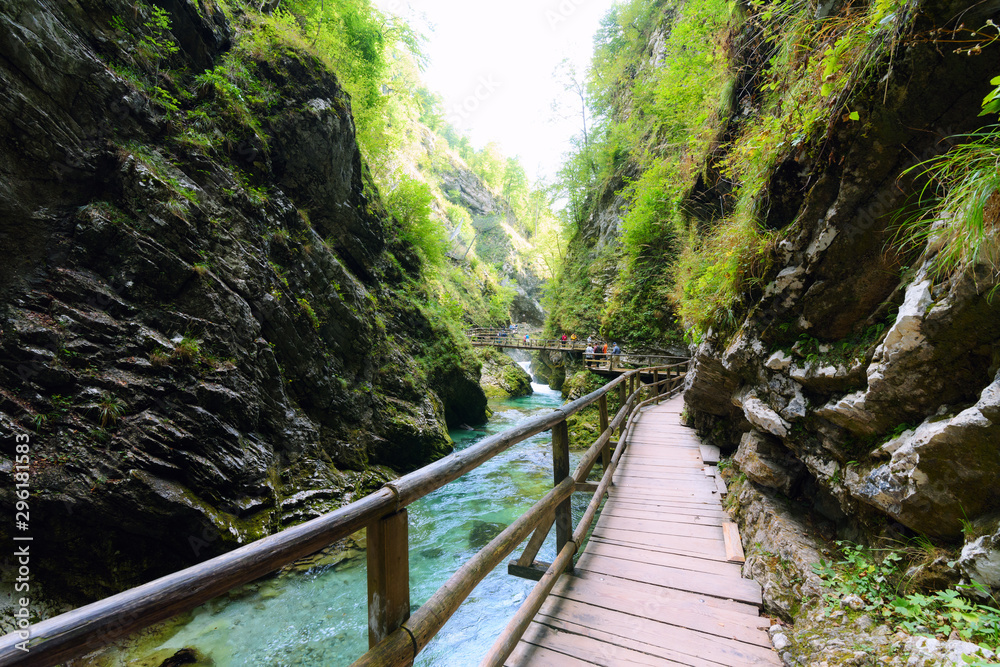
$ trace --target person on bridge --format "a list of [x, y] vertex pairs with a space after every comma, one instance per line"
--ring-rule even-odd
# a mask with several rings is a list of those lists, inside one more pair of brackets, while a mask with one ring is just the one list
[[575, 333], [573, 333], [570, 338], [571, 341], [574, 342], [577, 340], [577, 337]]
[[528, 333], [526, 333], [524, 339], [524, 340], [526, 344], [530, 342], [530, 334]]
[[612, 353], [611, 368], [613, 369], [615, 364], [619, 362], [620, 355], [621, 353], [621, 349], [616, 342], [612, 342]]
[[601, 347], [601, 357], [602, 361], [603, 361], [607, 360], [608, 356], [608, 345], [605, 341]]
[[561, 337], [560, 341], [564, 344], [566, 343], [568, 338], [567, 334], [564, 333]]
[[594, 349], [593, 345], [589, 343], [585, 349], [585, 363], [587, 367], [591, 367], [594, 355]]

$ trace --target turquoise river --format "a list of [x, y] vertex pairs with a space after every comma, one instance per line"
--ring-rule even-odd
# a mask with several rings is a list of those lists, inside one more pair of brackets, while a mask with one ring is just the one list
[[[251, 584], [202, 606], [168, 630], [133, 638], [115, 650], [92, 655], [75, 664], [157, 667], [182, 648], [196, 648], [202, 659], [189, 664], [220, 667], [271, 665], [332, 666], [348, 665], [367, 650], [366, 570], [363, 552], [356, 549]], [[411, 609], [427, 600], [455, 570], [504, 527], [525, 511], [552, 486], [550, 432], [528, 439], [409, 507]], [[465, 667], [477, 664], [534, 584], [507, 574], [505, 562], [488, 575], [418, 658], [415, 665]], [[452, 431], [457, 449], [466, 448], [487, 435], [506, 430], [526, 418], [558, 407], [562, 402], [561, 393], [533, 383], [534, 395], [492, 403], [494, 417], [479, 431]], [[551, 561], [555, 554], [552, 535], [538, 559]], [[580, 515], [588, 497], [574, 496], [574, 514]]]

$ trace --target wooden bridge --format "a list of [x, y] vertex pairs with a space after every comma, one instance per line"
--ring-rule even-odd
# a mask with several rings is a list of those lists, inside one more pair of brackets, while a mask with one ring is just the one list
[[770, 622], [759, 616], [761, 586], [741, 576], [742, 551], [737, 530], [720, 504], [726, 487], [711, 464], [718, 461], [717, 450], [700, 445], [693, 431], [678, 423], [683, 400], [676, 398], [657, 407], [644, 409], [631, 432], [601, 515], [571, 576], [559, 580], [504, 663], [507, 667], [585, 665], [781, 665], [765, 630]]
[[[568, 340], [525, 337], [505, 328], [474, 328], [465, 332], [474, 347], [491, 347], [537, 351], [549, 351], [584, 355], [587, 345], [587, 340], [572, 339]], [[587, 369], [605, 377], [614, 378], [630, 370], [642, 367], [650, 367], [673, 365], [686, 361], [686, 357], [680, 357], [672, 355], [660, 355], [629, 353], [623, 351], [617, 355], [612, 354], [609, 343], [609, 353], [595, 352], [593, 358], [587, 362]]]
[[[764, 631], [769, 621], [757, 617], [762, 597], [758, 584], [741, 577], [742, 550], [737, 532], [719, 503], [726, 487], [711, 464], [718, 461], [718, 451], [701, 445], [691, 430], [681, 426], [678, 367], [629, 371], [595, 392], [390, 482], [381, 490], [333, 512], [163, 578], [31, 626], [27, 638], [15, 632], [0, 639], [0, 665], [56, 665], [212, 599], [366, 527], [368, 536], [369, 649], [352, 666], [388, 667], [409, 665], [486, 575], [523, 543], [526, 550], [507, 566], [509, 571], [538, 582], [480, 666], [565, 665], [781, 665]], [[554, 488], [463, 565], [429, 600], [410, 614], [407, 506], [525, 438], [552, 429]], [[587, 408], [598, 409], [602, 432], [570, 473], [567, 418]], [[592, 499], [575, 529], [569, 501], [573, 493], [589, 493]], [[535, 557], [554, 525], [557, 555], [553, 563], [538, 562]], [[612, 419], [607, 406], [616, 391], [620, 407]], [[608, 499], [588, 539], [588, 533], [606, 495]], [[589, 479], [600, 459], [600, 479]], [[663, 377], [646, 385], [642, 377]]]

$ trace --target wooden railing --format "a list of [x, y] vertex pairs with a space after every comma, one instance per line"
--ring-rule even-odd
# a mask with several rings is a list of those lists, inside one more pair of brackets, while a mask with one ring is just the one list
[[[625, 432], [643, 391], [651, 392], [655, 401], [679, 389], [686, 363], [628, 372], [598, 390], [549, 413], [535, 417], [389, 483], [380, 490], [338, 510], [191, 567], [31, 626], [25, 652], [24, 638], [15, 632], [0, 638], [0, 665], [52, 666], [80, 656], [120, 638], [192, 608], [344, 538], [364, 527], [367, 531], [369, 644], [372, 648], [354, 665], [409, 665], [486, 574], [534, 532], [525, 552], [512, 566], [536, 571], [541, 581], [514, 620], [518, 621], [540, 600], [571, 561], [607, 488], [623, 447], [612, 450], [614, 431], [621, 429], [617, 442], [625, 442]], [[530, 436], [552, 429], [553, 433], [554, 488], [459, 569], [425, 604], [410, 616], [407, 506]], [[600, 406], [602, 433], [570, 475], [566, 419], [596, 402]], [[573, 531], [569, 498], [574, 491], [591, 491], [595, 494], [579, 526]], [[533, 560], [553, 522], [556, 526], [558, 558], [550, 566]], [[606, 469], [596, 489], [585, 481], [600, 455]], [[622, 408], [608, 421], [607, 394], [617, 388]], [[504, 634], [504, 648], [521, 635], [516, 627]], [[655, 377], [652, 384], [642, 384], [643, 374]]]

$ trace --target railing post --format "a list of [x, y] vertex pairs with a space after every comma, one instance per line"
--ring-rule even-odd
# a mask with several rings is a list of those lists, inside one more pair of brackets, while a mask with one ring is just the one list
[[367, 570], [368, 592], [369, 648], [373, 647], [403, 624], [410, 616], [409, 594], [408, 535], [408, 520], [406, 508], [371, 523], [367, 528]]
[[[567, 421], [562, 420], [552, 428], [553, 472], [554, 485], [557, 485], [570, 475], [569, 440]], [[555, 507], [556, 545], [556, 553], [560, 552], [565, 544], [572, 538], [573, 529], [572, 522], [571, 497], [567, 498]]]
[[[603, 394], [599, 400], [600, 429], [602, 434], [608, 429], [609, 424], [607, 398], [607, 394]], [[607, 471], [609, 467], [611, 458], [610, 444], [606, 444], [603, 448], [601, 453], [603, 470]]]
[[660, 395], [659, 378], [659, 374], [658, 369], [654, 368], [653, 372], [653, 376], [654, 390], [656, 396], [659, 397]]

